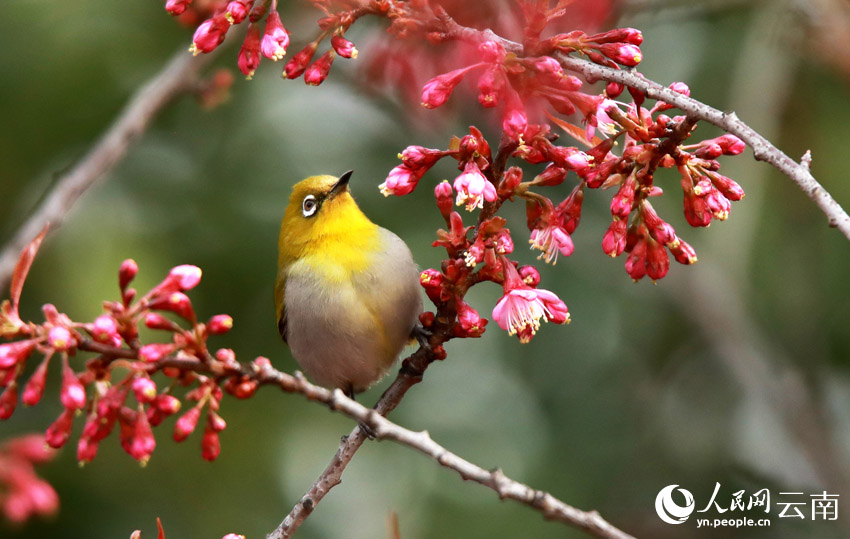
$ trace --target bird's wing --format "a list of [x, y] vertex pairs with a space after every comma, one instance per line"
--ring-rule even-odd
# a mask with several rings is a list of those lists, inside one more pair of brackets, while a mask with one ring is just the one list
[[278, 273], [275, 284], [275, 298], [276, 312], [279, 332], [284, 342], [287, 342], [287, 319], [284, 298], [286, 282], [286, 272], [282, 268]]

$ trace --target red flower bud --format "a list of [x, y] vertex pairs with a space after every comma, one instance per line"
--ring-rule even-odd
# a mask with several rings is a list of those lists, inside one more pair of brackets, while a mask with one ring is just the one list
[[145, 316], [144, 324], [150, 329], [163, 330], [175, 330], [175, 324], [164, 316], [157, 313], [148, 312]]
[[0, 369], [9, 369], [14, 366], [25, 361], [33, 351], [37, 343], [36, 339], [29, 339], [0, 345]]
[[8, 419], [15, 412], [18, 397], [17, 382], [14, 381], [9, 384], [0, 396], [0, 420]]
[[239, 24], [245, 20], [249, 13], [254, 0], [232, 0], [226, 5], [225, 15], [232, 24]]
[[241, 72], [250, 80], [253, 76], [260, 63], [261, 58], [260, 53], [260, 35], [258, 26], [254, 23], [250, 23], [238, 56], [237, 64]]
[[139, 351], [139, 358], [144, 361], [150, 363], [154, 363], [160, 360], [164, 357], [172, 353], [176, 350], [176, 345], [172, 343], [156, 343], [143, 346]]
[[210, 411], [208, 413], [208, 424], [211, 429], [217, 432], [220, 432], [226, 428], [226, 423], [224, 419], [214, 412]]
[[121, 291], [125, 290], [127, 286], [134, 278], [138, 272], [138, 264], [132, 259], [127, 259], [122, 262], [119, 271], [119, 284]]
[[60, 395], [60, 399], [63, 405], [67, 409], [74, 410], [84, 408], [86, 401], [86, 394], [84, 386], [80, 382], [77, 376], [71, 368], [68, 363], [67, 357], [63, 357], [63, 380]]
[[642, 59], [642, 54], [638, 46], [626, 43], [603, 43], [599, 48], [600, 52], [604, 55], [619, 63], [628, 67], [633, 67], [640, 63]]
[[527, 285], [534, 288], [539, 284], [540, 280], [540, 276], [539, 272], [535, 267], [531, 266], [523, 266], [518, 268], [518, 272], [523, 282]]
[[334, 50], [330, 49], [321, 56], [307, 68], [304, 74], [305, 83], [309, 85], [316, 86], [320, 85], [327, 77], [328, 75], [336, 54]]
[[422, 91], [421, 102], [422, 106], [429, 108], [435, 108], [444, 104], [450, 96], [453, 90], [462, 79], [465, 74], [470, 70], [469, 66], [446, 73], [440, 75], [427, 82]]
[[293, 57], [284, 67], [284, 76], [289, 79], [294, 79], [300, 76], [305, 70], [317, 49], [318, 46], [318, 42], [312, 42], [306, 46]]
[[698, 261], [696, 253], [692, 246], [682, 240], [677, 238], [677, 241], [672, 244], [669, 248], [674, 257], [679, 264], [690, 265], [695, 263]]
[[358, 55], [358, 51], [352, 42], [339, 35], [336, 35], [331, 38], [331, 45], [336, 52], [336, 53], [345, 58], [356, 59]]
[[173, 16], [181, 15], [187, 8], [192, 2], [192, 0], [167, 0], [166, 3], [165, 8], [168, 13]]
[[493, 67], [484, 71], [478, 80], [478, 101], [484, 107], [495, 107], [500, 101], [500, 97], [505, 89], [505, 77], [502, 67]]
[[662, 278], [667, 274], [669, 267], [669, 260], [667, 251], [663, 244], [657, 242], [651, 239], [647, 239], [646, 268], [646, 274], [653, 280], [657, 280]]
[[145, 465], [154, 451], [156, 444], [148, 418], [145, 413], [137, 413], [136, 417], [131, 441], [127, 452], [135, 459], [143, 465]]
[[612, 257], [617, 257], [624, 251], [626, 242], [627, 222], [623, 219], [615, 218], [607, 230], [602, 241], [602, 248], [605, 253]]
[[202, 53], [209, 53], [219, 46], [224, 40], [226, 33], [231, 25], [225, 14], [219, 14], [203, 22], [196, 30], [193, 37], [193, 43], [189, 50], [195, 55]]
[[218, 432], [208, 427], [205, 430], [202, 440], [202, 459], [212, 462], [220, 455], [220, 441]]
[[67, 407], [54, 422], [47, 429], [45, 435], [46, 443], [53, 448], [62, 448], [69, 438], [72, 427], [74, 415], [74, 410]]
[[179, 411], [181, 407], [181, 401], [172, 395], [164, 394], [162, 395], [158, 395], [154, 401], [153, 405], [165, 415], [171, 415]]
[[451, 185], [448, 181], [444, 180], [435, 187], [435, 198], [440, 212], [444, 219], [448, 219], [452, 211], [454, 200], [454, 194]]
[[180, 417], [176, 422], [173, 437], [176, 442], [183, 442], [193, 432], [197, 425], [201, 411], [200, 407], [195, 406]]
[[33, 406], [39, 402], [42, 398], [46, 382], [46, 377], [50, 356], [48, 355], [39, 365], [25, 386], [21, 401], [28, 406]]
[[388, 196], [392, 195], [401, 196], [408, 194], [414, 190], [423, 175], [427, 169], [425, 168], [413, 169], [403, 164], [393, 168], [390, 172], [387, 178], [379, 187], [383, 196]]
[[709, 177], [715, 188], [719, 191], [728, 199], [732, 201], [737, 201], [742, 199], [745, 195], [744, 191], [740, 185], [733, 180], [717, 173], [710, 173]]
[[647, 243], [645, 239], [641, 238], [633, 247], [626, 261], [625, 266], [627, 273], [631, 276], [634, 281], [638, 281], [644, 277], [646, 273], [646, 259]]
[[151, 309], [172, 311], [181, 317], [190, 321], [195, 321], [195, 314], [190, 299], [183, 292], [175, 292], [168, 294], [159, 296], [154, 298], [149, 305]]
[[482, 61], [490, 63], [499, 64], [503, 63], [506, 57], [506, 53], [502, 45], [495, 41], [486, 41], [479, 44], [478, 51]]

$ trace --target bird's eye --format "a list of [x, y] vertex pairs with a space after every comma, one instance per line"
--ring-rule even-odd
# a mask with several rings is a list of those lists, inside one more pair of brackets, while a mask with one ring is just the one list
[[309, 195], [304, 198], [302, 205], [302, 213], [304, 217], [309, 217], [315, 214], [318, 208], [318, 204], [315, 195]]

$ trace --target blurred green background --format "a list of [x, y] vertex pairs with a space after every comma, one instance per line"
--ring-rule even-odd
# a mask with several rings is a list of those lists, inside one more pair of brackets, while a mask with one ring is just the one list
[[[658, 178], [668, 194], [656, 207], [698, 251], [700, 263], [688, 268], [675, 264], [662, 282], [631, 283], [620, 259], [610, 260], [598, 247], [609, 219], [609, 193], [588, 192], [574, 256], [542, 269], [543, 284], [566, 300], [574, 319], [570, 326], [546, 326], [530, 344], [522, 345], [492, 324], [482, 339], [450, 342], [448, 360], [432, 367], [391, 418], [412, 429], [428, 429], [435, 440], [485, 468], [493, 467], [582, 509], [595, 509], [619, 527], [641, 537], [847, 537], [850, 527], [841, 504], [849, 503], [850, 379], [850, 247], [792, 182], [748, 153], [722, 160], [723, 172], [742, 183], [748, 197], [734, 205], [729, 220], [698, 231], [685, 224], [675, 175]], [[410, 197], [384, 199], [376, 189], [407, 144], [441, 147], [471, 124], [488, 125], [479, 107], [454, 106], [446, 123], [432, 122], [427, 114], [405, 121], [405, 105], [366, 96], [353, 81], [352, 62], [339, 62], [321, 88], [279, 80], [279, 67], [264, 61], [252, 82], [237, 76], [229, 103], [207, 111], [187, 97], [168, 107], [105, 182], [87, 192], [40, 252], [24, 291], [23, 312], [34, 321], [47, 301], [81, 322], [99, 315], [101, 300], [117, 298], [116, 273], [121, 260], [132, 256], [141, 266], [136, 288], [146, 291], [173, 266], [189, 262], [204, 268], [203, 284], [190, 294], [202, 318], [225, 311], [237, 320], [231, 334], [211, 340], [213, 346], [232, 347], [243, 362], [265, 354], [281, 369], [293, 371], [296, 365], [276, 333], [271, 296], [279, 221], [292, 184], [306, 175], [356, 170], [351, 187], [366, 215], [405, 238], [421, 267], [437, 267], [444, 253], [429, 246], [441, 221], [430, 194], [433, 183], [458, 173], [442, 162]], [[154, 538], [156, 516], [163, 518], [167, 538], [220, 537], [231, 530], [258, 539], [274, 528], [325, 466], [352, 422], [302, 398], [264, 389], [248, 402], [225, 398], [221, 413], [229, 425], [222, 435], [222, 455], [213, 465], [200, 459], [200, 435], [178, 446], [170, 438], [173, 419], [155, 431], [159, 447], [145, 469], [121, 451], [116, 436], [106, 440], [93, 464], [77, 467], [73, 441], [41, 473], [58, 489], [62, 506], [57, 517], [14, 528], [0, 522], [1, 537], [123, 538], [137, 528]], [[70, 3], [5, 0], [0, 59], [0, 240], [10, 236], [58, 175], [79, 159], [139, 86], [191, 40], [191, 31], [176, 25], [157, 2], [82, 0]], [[846, 145], [850, 134], [850, 75], [833, 63], [842, 52], [817, 44], [818, 31], [847, 10], [840, 1], [774, 2], [625, 2], [617, 25], [641, 27], [645, 35], [643, 73], [660, 82], [687, 81], [695, 97], [722, 110], [732, 110], [795, 158], [812, 149], [814, 174], [841, 204], [850, 206]], [[582, 533], [542, 519], [539, 514], [460, 478], [409, 449], [384, 441], [363, 446], [338, 486], [301, 528], [299, 538], [387, 538], [386, 517], [395, 510], [404, 539], [456, 537], [581, 537]], [[718, 481], [722, 484], [718, 502], [728, 504], [736, 490], [841, 494], [836, 522], [780, 519], [774, 504], [771, 528], [697, 530], [693, 518], [680, 527], [663, 524], [653, 511], [658, 490], [674, 483], [690, 490], [702, 509]], [[0, 438], [46, 428], [59, 412], [57, 371], [43, 404], [19, 411], [0, 427]], [[297, 1], [282, 8], [295, 50], [311, 35], [317, 13]], [[535, 253], [526, 250], [523, 207], [506, 209], [522, 263], [534, 262]], [[471, 293], [472, 305], [488, 316], [501, 291], [485, 284]], [[238, 43], [228, 42], [216, 64], [234, 69]], [[358, 400], [371, 404], [389, 383], [389, 378]], [[719, 131], [701, 123], [698, 138], [714, 137]], [[355, 42], [371, 30], [366, 24], [351, 31]]]

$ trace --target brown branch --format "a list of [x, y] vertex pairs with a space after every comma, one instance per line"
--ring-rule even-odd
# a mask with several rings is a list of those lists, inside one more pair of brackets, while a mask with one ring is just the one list
[[[267, 367], [257, 373], [256, 379], [264, 384], [273, 384], [288, 392], [300, 393], [309, 399], [325, 403], [330, 409], [341, 413], [372, 429], [377, 439], [394, 441], [431, 457], [441, 465], [455, 471], [465, 480], [475, 481], [495, 491], [501, 499], [510, 499], [524, 504], [537, 510], [546, 518], [582, 529], [598, 537], [624, 539], [632, 537], [606, 521], [595, 511], [588, 512], [580, 510], [558, 499], [546, 492], [534, 489], [508, 477], [499, 469], [488, 471], [451, 452], [433, 440], [427, 431], [414, 432], [394, 423], [382, 416], [379, 409], [370, 409], [345, 396], [340, 389], [330, 390], [311, 384], [302, 376], [294, 376]], [[357, 446], [343, 444], [329, 467], [344, 465], [365, 437], [361, 433]], [[315, 506], [312, 498], [305, 496], [298, 505], [308, 515]], [[266, 538], [289, 537], [294, 529], [282, 530], [280, 528]], [[359, 425], [348, 439], [354, 438], [361, 430]], [[403, 371], [388, 392], [405, 376]], [[331, 484], [334, 479], [328, 475], [327, 479]]]
[[48, 222], [51, 230], [57, 228], [78, 198], [89, 188], [111, 171], [126, 154], [129, 148], [145, 131], [157, 113], [178, 96], [194, 88], [198, 80], [199, 72], [210, 60], [212, 55], [192, 56], [182, 47], [168, 63], [133, 95], [119, 116], [84, 157], [68, 172], [59, 178], [39, 206], [17, 230], [0, 253], [0, 290], [5, 289], [8, 285], [21, 250]]
[[663, 101], [680, 109], [690, 117], [706, 121], [740, 138], [752, 148], [755, 158], [768, 163], [787, 176], [814, 201], [827, 217], [830, 227], [837, 228], [850, 240], [850, 217], [838, 203], [820, 184], [811, 173], [807, 161], [796, 162], [761, 135], [738, 118], [734, 112], [722, 112], [699, 101], [681, 94], [645, 78], [635, 72], [604, 67], [581, 59], [565, 55], [559, 55], [558, 59], [566, 69], [580, 73], [590, 80], [605, 80], [617, 82], [637, 89], [645, 93], [649, 98]]

